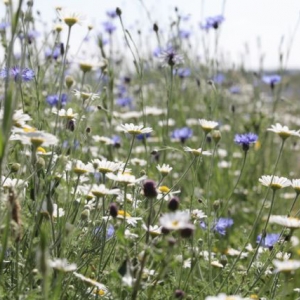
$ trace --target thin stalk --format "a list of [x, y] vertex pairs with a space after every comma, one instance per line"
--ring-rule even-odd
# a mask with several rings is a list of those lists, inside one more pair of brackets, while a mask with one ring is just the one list
[[128, 164], [129, 160], [129, 158], [130, 158], [134, 143], [135, 137], [135, 135], [132, 135], [132, 139], [129, 152], [127, 158], [126, 162], [123, 169], [123, 173], [124, 173]]

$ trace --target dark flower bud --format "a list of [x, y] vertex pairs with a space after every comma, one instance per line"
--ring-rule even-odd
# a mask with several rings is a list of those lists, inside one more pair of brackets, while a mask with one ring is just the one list
[[122, 12], [120, 8], [118, 6], [116, 9], [116, 14], [119, 16], [121, 16]]
[[175, 298], [178, 299], [183, 299], [185, 295], [185, 294], [181, 289], [180, 291], [179, 289], [175, 291]]
[[220, 259], [220, 263], [225, 267], [227, 265], [228, 261], [227, 257], [225, 256], [227, 255], [222, 255]]
[[13, 163], [11, 166], [11, 172], [15, 173], [18, 172], [21, 166], [19, 163]]
[[176, 245], [176, 241], [177, 242], [175, 238], [171, 237], [169, 239], [168, 237], [168, 242], [169, 246], [174, 247], [172, 246]]
[[221, 205], [221, 201], [219, 200], [215, 200], [213, 203], [213, 207], [216, 212], [220, 207]]
[[173, 199], [172, 197], [168, 203], [168, 209], [172, 211], [176, 211], [178, 209], [179, 205], [179, 198], [177, 197], [173, 197]]
[[189, 226], [181, 230], [180, 233], [182, 238], [189, 238], [193, 235], [194, 229], [195, 229], [193, 224], [189, 224]]
[[66, 127], [67, 129], [73, 132], [75, 129], [75, 124], [74, 119], [73, 121], [72, 119], [68, 121]]
[[112, 216], [114, 218], [116, 218], [118, 214], [118, 208], [116, 204], [115, 203], [111, 203], [109, 207], [109, 212], [111, 217]]
[[160, 31], [159, 30], [159, 28], [157, 24], [155, 22], [153, 25], [153, 30], [156, 32]]
[[91, 132], [91, 128], [89, 127], [86, 128], [86, 133], [90, 133]]
[[156, 198], [157, 196], [156, 183], [152, 180], [146, 180], [143, 185], [143, 189], [145, 197], [150, 198]]
[[214, 130], [212, 133], [212, 137], [215, 143], [218, 144], [219, 140], [220, 142], [221, 136], [221, 132], [218, 130]]
[[167, 228], [162, 227], [161, 232], [164, 234], [169, 234], [170, 230], [166, 229]]

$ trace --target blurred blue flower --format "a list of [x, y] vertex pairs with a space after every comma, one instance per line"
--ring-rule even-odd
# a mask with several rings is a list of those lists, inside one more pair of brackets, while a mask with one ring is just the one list
[[34, 78], [35, 74], [34, 71], [28, 68], [24, 68], [22, 71], [19, 66], [15, 66], [8, 70], [5, 68], [1, 69], [0, 72], [0, 77], [3, 78], [7, 78], [8, 76], [14, 79], [16, 82], [20, 80], [25, 82], [30, 81]]
[[111, 22], [109, 21], [104, 22], [102, 23], [104, 27], [104, 29], [107, 33], [111, 34], [116, 30], [116, 26]]
[[232, 94], [240, 94], [241, 92], [241, 90], [239, 86], [232, 86], [229, 88], [229, 92]]
[[275, 85], [279, 83], [281, 80], [281, 76], [277, 75], [265, 75], [262, 77], [262, 81], [267, 84], [273, 89]]
[[119, 136], [115, 135], [111, 137], [113, 138], [112, 139], [113, 145], [115, 148], [119, 148], [121, 145], [121, 138]]
[[143, 141], [151, 136], [151, 133], [146, 133], [144, 134], [140, 134], [136, 135], [136, 139], [141, 140], [139, 141]]
[[178, 69], [173, 71], [174, 73], [175, 74], [176, 74], [182, 79], [190, 76], [191, 74], [191, 72], [189, 68], [180, 68]]
[[260, 246], [266, 248], [271, 248], [273, 247], [275, 243], [277, 243], [280, 237], [280, 234], [273, 233], [271, 234], [266, 234], [266, 235], [262, 240], [262, 235], [259, 235], [257, 238], [256, 243], [260, 243]]
[[208, 30], [212, 28], [214, 29], [218, 29], [220, 25], [225, 19], [222, 15], [219, 15], [215, 16], [206, 18], [205, 22], [204, 24], [200, 24], [200, 28], [206, 30]]
[[[213, 231], [217, 232], [222, 235], [225, 235], [226, 233], [226, 229], [231, 227], [234, 224], [233, 219], [229, 218], [220, 218], [216, 220], [215, 220], [211, 228], [212, 228]], [[206, 223], [204, 221], [200, 221], [200, 223], [199, 224], [202, 229], [206, 229], [207, 227]]]
[[111, 18], [114, 19], [116, 17], [117, 17], [116, 9], [114, 9], [106, 11], [106, 15]]
[[127, 106], [131, 108], [132, 106], [132, 98], [130, 97], [121, 97], [116, 99], [116, 103], [118, 106], [125, 107]]
[[172, 138], [180, 140], [183, 144], [187, 139], [192, 137], [193, 133], [192, 129], [191, 129], [187, 127], [182, 127], [184, 128], [179, 128], [174, 130], [171, 135]]
[[[113, 237], [115, 232], [114, 226], [111, 224], [107, 224], [106, 231], [106, 240], [107, 240]], [[98, 227], [96, 227], [93, 232], [95, 236], [100, 237], [98, 238], [102, 238], [102, 227], [100, 226]]]
[[1, 22], [0, 25], [0, 32], [6, 31], [4, 30], [10, 26], [10, 24], [6, 22]]
[[159, 57], [162, 63], [162, 66], [168, 66], [168, 65], [172, 67], [176, 66], [184, 62], [183, 56], [177, 53], [175, 49], [172, 47], [168, 47], [166, 50], [162, 51]]
[[[48, 95], [46, 98], [46, 102], [51, 106], [56, 106], [59, 102], [59, 95], [55, 94], [53, 95]], [[64, 106], [65, 106], [68, 100], [68, 98], [67, 94], [63, 93], [61, 96], [61, 105]]]
[[245, 134], [236, 134], [234, 140], [235, 143], [239, 145], [242, 145], [244, 151], [248, 151], [249, 149], [250, 144], [254, 143], [258, 140], [258, 136], [256, 134], [252, 133], [247, 133]]
[[53, 49], [51, 49], [49, 48], [45, 50], [45, 57], [47, 58], [51, 58], [51, 57], [56, 60], [60, 55], [61, 54], [60, 47], [57, 46]]
[[215, 223], [213, 227], [213, 230], [217, 232], [222, 235], [225, 235], [226, 233], [226, 229], [231, 227], [234, 224], [233, 219], [229, 218], [219, 218]]
[[186, 30], [183, 29], [179, 30], [179, 35], [181, 38], [188, 39], [190, 37], [191, 33], [191, 32], [190, 30]]
[[224, 74], [218, 73], [220, 74], [218, 74], [213, 77], [213, 82], [218, 84], [220, 85], [225, 81], [225, 77]]

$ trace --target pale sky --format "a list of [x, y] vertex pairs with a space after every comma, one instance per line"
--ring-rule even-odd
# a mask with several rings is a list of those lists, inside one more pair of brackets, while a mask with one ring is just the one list
[[[239, 64], [244, 56], [245, 65], [249, 70], [258, 68], [260, 55], [264, 54], [264, 69], [276, 69], [279, 65], [279, 56], [280, 50], [286, 58], [292, 36], [296, 30], [287, 65], [290, 68], [300, 68], [300, 30], [297, 26], [300, 14], [300, 0], [294, 0], [201, 0], [112, 0], [108, 1], [102, 0], [63, 0], [59, 1], [45, 0], [36, 0], [34, 4], [35, 9], [40, 11], [44, 21], [50, 24], [56, 15], [54, 7], [59, 5], [80, 13], [86, 16], [86, 24], [94, 24], [97, 32], [102, 31], [102, 22], [107, 20], [105, 12], [110, 9], [121, 8], [125, 27], [131, 32], [133, 37], [137, 39], [136, 30], [141, 29], [143, 38], [147, 39], [154, 35], [151, 31], [152, 26], [155, 21], [167, 36], [169, 25], [175, 18], [174, 6], [178, 7], [180, 13], [184, 15], [191, 15], [190, 20], [181, 23], [182, 29], [192, 29], [191, 43], [200, 50], [194, 49], [201, 58], [202, 48], [201, 40], [204, 34], [199, 28], [199, 23], [207, 17], [224, 13], [225, 20], [221, 27], [219, 45], [219, 49], [225, 57], [229, 64], [234, 63]], [[71, 42], [73, 49], [79, 45], [81, 39], [86, 32], [86, 26], [76, 26], [76, 31], [75, 26]], [[246, 58], [245, 51], [246, 43], [249, 53]], [[210, 32], [212, 41], [214, 39], [214, 32]], [[258, 49], [258, 40], [260, 40], [260, 49]], [[113, 21], [119, 25], [119, 20]]]

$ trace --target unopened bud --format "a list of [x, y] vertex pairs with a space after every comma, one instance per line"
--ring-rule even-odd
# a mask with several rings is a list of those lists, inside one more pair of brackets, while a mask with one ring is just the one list
[[214, 130], [212, 133], [212, 137], [216, 145], [217, 143], [218, 145], [219, 140], [220, 142], [221, 136], [221, 132], [218, 130]]

